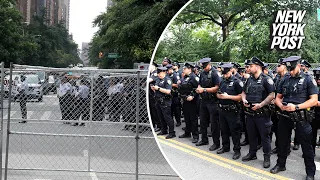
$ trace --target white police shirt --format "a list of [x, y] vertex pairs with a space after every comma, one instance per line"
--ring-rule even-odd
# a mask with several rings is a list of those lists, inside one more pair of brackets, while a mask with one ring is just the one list
[[71, 92], [72, 91], [72, 87], [70, 83], [68, 81], [67, 83], [61, 84], [60, 85], [59, 92], [58, 92], [60, 97], [65, 96], [63, 95], [67, 94], [67, 92]]
[[21, 83], [20, 90], [18, 91], [24, 91], [27, 95], [29, 88], [28, 83], [25, 81]]
[[80, 85], [79, 88], [78, 93], [78, 97], [83, 98], [88, 98], [89, 96], [89, 87], [88, 87], [84, 85]]

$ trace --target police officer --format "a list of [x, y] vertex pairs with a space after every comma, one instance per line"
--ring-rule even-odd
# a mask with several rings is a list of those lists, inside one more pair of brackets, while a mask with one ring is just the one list
[[[67, 76], [63, 76], [65, 77], [62, 77], [61, 82], [58, 93], [58, 95], [60, 106], [62, 116], [62, 120], [70, 120], [68, 119], [70, 112], [70, 105], [69, 105], [71, 97], [72, 90], [72, 86], [71, 85], [68, 81], [68, 80]], [[63, 124], [71, 124], [68, 122], [63, 122]]]
[[178, 74], [181, 80], [182, 76], [182, 70], [180, 68], [180, 64], [178, 62], [174, 62], [172, 63], [174, 72]]
[[238, 72], [238, 68], [242, 67], [241, 66], [240, 64], [236, 62], [233, 62], [231, 63], [233, 66], [231, 70], [234, 76], [239, 79], [241, 78], [240, 74]]
[[[19, 101], [21, 113], [22, 115], [22, 119], [27, 119], [27, 108], [26, 106], [29, 87], [27, 81], [26, 82], [26, 77], [23, 75], [20, 76], [21, 82], [22, 82], [20, 87], [19, 90], [19, 95], [20, 103]], [[18, 123], [25, 123], [28, 121], [23, 120]]]
[[271, 72], [268, 68], [269, 64], [267, 63], [262, 63], [264, 64], [262, 68], [263, 69], [263, 73], [273, 79], [274, 79], [272, 71]]
[[164, 67], [166, 67], [166, 65], [171, 64], [171, 60], [169, 58], [165, 57], [163, 60], [162, 65]]
[[[157, 111], [161, 124], [161, 132], [158, 133], [158, 135], [164, 135], [168, 134], [165, 139], [168, 139], [176, 137], [174, 129], [174, 124], [173, 120], [171, 116], [171, 104], [172, 102], [171, 97], [172, 83], [170, 79], [166, 74], [167, 68], [165, 67], [158, 67], [158, 78], [155, 84], [151, 86], [151, 89], [155, 92], [155, 96], [157, 101], [156, 105], [157, 109]], [[168, 128], [169, 130], [169, 135], [168, 132]]]
[[155, 132], [157, 132], [161, 130], [161, 123], [159, 117], [157, 113], [156, 104], [155, 94], [153, 90], [152, 92], [151, 86], [155, 84], [158, 78], [157, 70], [155, 69], [159, 66], [154, 62], [153, 63], [148, 70], [150, 70], [149, 83], [149, 107], [150, 111], [151, 119], [154, 129]]
[[174, 115], [176, 122], [176, 127], [179, 127], [181, 124], [181, 112], [180, 99], [178, 93], [178, 83], [180, 80], [180, 76], [176, 73], [173, 70], [173, 66], [170, 64], [169, 63], [166, 67], [168, 71], [168, 75], [172, 82], [172, 92], [171, 90], [172, 97], [171, 114], [172, 119]]
[[200, 122], [201, 134], [202, 134], [200, 142], [195, 145], [200, 146], [208, 144], [207, 128], [211, 123], [211, 129], [213, 141], [214, 144], [208, 149], [211, 151], [217, 150], [220, 146], [220, 132], [219, 119], [218, 104], [218, 100], [216, 96], [217, 91], [218, 91], [221, 80], [216, 69], [213, 68], [210, 63], [211, 58], [204, 58], [199, 61], [200, 65], [203, 67], [203, 71], [200, 75], [200, 80], [199, 85], [196, 91], [200, 95], [201, 99], [200, 106]]
[[291, 137], [292, 130], [295, 126], [297, 130], [297, 134], [302, 147], [304, 161], [306, 168], [307, 180], [313, 180], [314, 178], [316, 167], [314, 161], [314, 153], [311, 141], [312, 137], [312, 129], [310, 123], [312, 117], [310, 109], [313, 106], [317, 105], [318, 99], [318, 89], [315, 80], [305, 73], [301, 72], [301, 65], [300, 63], [301, 57], [297, 56], [291, 56], [283, 60], [286, 64], [287, 68], [290, 72], [290, 76], [287, 76], [281, 81], [277, 90], [277, 95], [275, 103], [282, 111], [279, 115], [280, 119], [278, 125], [279, 134], [278, 139], [279, 144], [277, 164], [269, 171], [272, 173], [277, 173], [281, 171], [285, 171], [286, 169], [287, 150], [289, 145], [288, 142]]
[[[88, 121], [90, 116], [90, 100], [89, 95], [90, 93], [89, 84], [86, 80], [82, 79], [81, 78], [79, 89], [78, 87], [77, 96], [77, 102], [78, 100], [77, 107], [78, 111], [77, 112], [79, 113], [78, 117], [83, 116], [81, 117], [82, 121]], [[79, 124], [77, 123], [71, 124], [74, 126], [80, 125], [81, 126], [85, 126], [85, 122], [84, 124], [83, 122]]]
[[256, 57], [252, 57], [250, 65], [250, 71], [252, 75], [247, 81], [244, 86], [242, 94], [242, 101], [245, 107], [245, 111], [247, 119], [247, 127], [250, 147], [249, 152], [246, 156], [242, 158], [242, 161], [248, 161], [252, 160], [257, 159], [256, 155], [257, 149], [257, 139], [258, 135], [257, 132], [260, 134], [262, 142], [264, 157], [263, 167], [266, 168], [270, 167], [270, 160], [271, 144], [269, 135], [271, 131], [272, 122], [270, 117], [272, 112], [269, 106], [270, 102], [274, 99], [274, 89], [275, 91], [273, 80], [262, 72], [263, 62]]
[[183, 110], [185, 122], [186, 124], [185, 133], [179, 136], [179, 138], [187, 138], [191, 137], [191, 132], [193, 137], [192, 142], [193, 143], [197, 143], [199, 139], [198, 125], [198, 121], [196, 113], [197, 104], [197, 99], [198, 97], [194, 90], [198, 87], [199, 82], [199, 78], [191, 71], [194, 67], [194, 66], [186, 62], [183, 68], [184, 78], [180, 85], [179, 84], [179, 89], [180, 97], [182, 98], [183, 102]]
[[[317, 132], [319, 128], [320, 130], [320, 97], [318, 93], [318, 100], [317, 104], [315, 108], [315, 120], [314, 118], [311, 125], [312, 127], [312, 144], [314, 152], [315, 153], [316, 142], [317, 138]], [[320, 88], [320, 67], [317, 68], [313, 70], [314, 76], [315, 79], [317, 83], [318, 89]]]
[[308, 73], [310, 76], [311, 74], [309, 74], [309, 67], [310, 69], [311, 65], [307, 60], [303, 59], [301, 61], [301, 69], [304, 73]]
[[[277, 70], [277, 74], [275, 78], [274, 79], [275, 87], [276, 91], [278, 87], [279, 89], [279, 84], [284, 77], [286, 76], [290, 76], [290, 75], [287, 70], [285, 63], [283, 62], [284, 58], [280, 58], [278, 61]], [[270, 138], [272, 142], [272, 135], [274, 132], [275, 136], [275, 147], [276, 148], [272, 149], [271, 154], [277, 154], [278, 152], [278, 126], [279, 118], [277, 117], [277, 113], [273, 113], [271, 117], [272, 123], [273, 121], [272, 131], [270, 134]], [[275, 109], [276, 112], [280, 112], [278, 111], [280, 110], [278, 106], [276, 106]], [[287, 150], [290, 152], [290, 149]], [[291, 143], [290, 141], [289, 143]], [[276, 95], [276, 92], [275, 93]]]
[[230, 69], [234, 66], [231, 64], [226, 64], [221, 66], [222, 70], [223, 79], [220, 85], [219, 91], [216, 98], [219, 98], [219, 117], [221, 130], [222, 142], [222, 148], [217, 151], [217, 154], [221, 154], [225, 152], [230, 152], [230, 140], [229, 135], [231, 134], [232, 139], [234, 147], [233, 146], [234, 153], [233, 158], [234, 160], [239, 159], [241, 154], [240, 151], [241, 147], [240, 146], [240, 128], [241, 126], [239, 110], [240, 110], [240, 106], [239, 102], [241, 99], [241, 95], [243, 86], [243, 82], [239, 79], [235, 78]]

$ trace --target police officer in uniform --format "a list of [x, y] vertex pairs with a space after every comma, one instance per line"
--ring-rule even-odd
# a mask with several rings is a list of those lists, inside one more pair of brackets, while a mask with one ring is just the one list
[[256, 155], [257, 149], [258, 136], [257, 132], [260, 134], [262, 142], [264, 157], [263, 167], [266, 168], [270, 167], [270, 162], [271, 144], [269, 135], [271, 131], [272, 122], [270, 117], [272, 112], [269, 105], [274, 98], [274, 89], [275, 91], [273, 80], [262, 72], [263, 62], [256, 57], [252, 57], [250, 65], [250, 71], [252, 75], [247, 81], [244, 86], [242, 94], [242, 101], [245, 107], [245, 111], [247, 119], [247, 127], [250, 147], [249, 152], [246, 156], [242, 158], [242, 161], [248, 161], [252, 160], [257, 159]]
[[194, 90], [198, 87], [199, 82], [199, 78], [192, 72], [193, 67], [190, 63], [185, 63], [183, 70], [184, 76], [184, 78], [180, 85], [178, 90], [183, 101], [183, 110], [185, 122], [186, 124], [185, 133], [179, 136], [179, 138], [190, 138], [192, 132], [192, 143], [197, 143], [199, 139], [198, 125], [198, 121], [196, 113], [197, 103], [196, 105], [198, 97]]
[[303, 59], [301, 61], [301, 69], [304, 73], [308, 73], [310, 76], [311, 74], [309, 74], [309, 67], [310, 69], [311, 65], [307, 60]]
[[166, 67], [166, 65], [171, 64], [171, 60], [169, 58], [165, 57], [163, 60], [162, 65], [164, 67]]
[[157, 112], [156, 105], [155, 93], [151, 88], [152, 85], [156, 85], [155, 84], [158, 78], [157, 70], [155, 69], [159, 66], [154, 62], [153, 63], [148, 70], [150, 70], [149, 83], [149, 107], [150, 111], [151, 119], [154, 129], [155, 132], [157, 132], [161, 130], [161, 125], [159, 117]]
[[231, 64], [233, 65], [232, 70], [232, 72], [235, 77], [239, 79], [241, 78], [240, 74], [238, 72], [238, 68], [242, 67], [241, 66], [240, 64], [236, 62], [232, 62]]
[[[70, 103], [72, 88], [71, 84], [68, 81], [68, 80], [67, 76], [63, 76], [65, 77], [62, 77], [61, 82], [58, 93], [58, 95], [60, 106], [62, 116], [62, 120], [70, 120], [68, 119], [70, 112], [71, 114], [70, 110], [71, 108], [69, 104]], [[63, 122], [63, 124], [71, 124], [68, 122]]]
[[182, 76], [182, 70], [180, 70], [180, 64], [178, 62], [174, 62], [172, 63], [174, 72], [178, 74], [181, 80]]
[[279, 144], [277, 164], [269, 171], [273, 174], [286, 170], [287, 151], [289, 144], [288, 142], [291, 137], [292, 130], [295, 126], [297, 130], [297, 134], [302, 148], [304, 161], [306, 168], [307, 180], [313, 180], [314, 178], [316, 168], [314, 160], [314, 153], [311, 141], [312, 139], [312, 129], [310, 124], [313, 115], [310, 108], [318, 104], [318, 89], [315, 80], [305, 73], [301, 72], [301, 66], [300, 62], [301, 58], [298, 56], [292, 56], [283, 60], [286, 64], [288, 71], [290, 71], [290, 76], [287, 76], [281, 81], [277, 90], [277, 95], [275, 103], [282, 110], [279, 114], [280, 119], [278, 125], [279, 134], [278, 139]]
[[263, 68], [263, 73], [273, 79], [274, 79], [274, 77], [272, 71], [271, 71], [268, 69], [269, 65], [268, 63], [262, 63], [264, 64], [262, 70]]
[[201, 134], [202, 134], [200, 142], [196, 144], [197, 146], [206, 145], [209, 143], [207, 133], [207, 129], [210, 122], [211, 126], [211, 129], [213, 141], [214, 144], [208, 149], [211, 151], [217, 150], [220, 146], [220, 130], [219, 119], [218, 104], [218, 100], [216, 96], [217, 91], [218, 91], [221, 80], [216, 69], [213, 68], [210, 63], [211, 58], [204, 58], [199, 61], [203, 68], [203, 72], [200, 75], [200, 79], [199, 86], [196, 91], [200, 95], [201, 99], [200, 106], [200, 122]]
[[181, 112], [180, 99], [178, 93], [178, 81], [180, 81], [180, 78], [178, 74], [173, 71], [173, 66], [170, 64], [169, 63], [166, 67], [168, 71], [168, 75], [172, 82], [172, 92], [171, 90], [172, 97], [171, 114], [172, 118], [175, 117], [176, 123], [176, 127], [179, 127], [181, 124]]
[[[317, 132], [319, 128], [320, 130], [320, 97], [318, 93], [318, 99], [317, 106], [315, 108], [315, 120], [314, 118], [311, 125], [312, 127], [312, 132], [313, 136], [312, 140], [312, 144], [314, 152], [315, 153], [316, 142], [317, 138]], [[320, 88], [320, 67], [317, 68], [313, 70], [314, 76], [315, 79], [317, 83], [318, 89]]]
[[222, 142], [222, 148], [217, 151], [217, 154], [221, 154], [225, 152], [230, 152], [230, 139], [229, 135], [231, 134], [232, 140], [234, 147], [233, 146], [234, 153], [233, 158], [234, 160], [239, 159], [241, 155], [240, 150], [241, 149], [240, 144], [240, 130], [241, 126], [239, 110], [240, 110], [240, 105], [239, 103], [241, 99], [241, 95], [243, 86], [243, 82], [239, 79], [235, 78], [231, 71], [233, 64], [226, 64], [221, 66], [222, 70], [223, 79], [220, 85], [220, 90], [217, 95], [217, 98], [219, 98], [219, 117], [221, 130]]
[[[159, 118], [161, 121], [161, 132], [158, 133], [158, 135], [164, 135], [168, 134], [165, 139], [168, 139], [176, 137], [174, 129], [174, 124], [173, 120], [171, 116], [171, 105], [172, 101], [171, 97], [172, 83], [170, 79], [166, 74], [167, 68], [165, 67], [160, 67], [156, 70], [158, 70], [158, 78], [155, 84], [151, 86], [151, 89], [155, 92], [155, 96], [157, 101], [156, 105]], [[168, 128], [169, 130], [169, 135], [168, 132]]]
[[[22, 119], [27, 119], [27, 108], [26, 106], [29, 87], [27, 82], [26, 81], [26, 77], [23, 75], [21, 75], [20, 78], [22, 83], [21, 84], [20, 88], [19, 88], [20, 108], [22, 116]], [[25, 123], [28, 121], [23, 120], [18, 123]]]

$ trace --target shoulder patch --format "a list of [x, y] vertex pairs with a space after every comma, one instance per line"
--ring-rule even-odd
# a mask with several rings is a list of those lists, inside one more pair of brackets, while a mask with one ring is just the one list
[[316, 86], [317, 86], [317, 84], [315, 80], [316, 79], [312, 79], [313, 84]]
[[267, 80], [268, 84], [273, 85], [274, 83], [272, 79], [271, 78], [267, 78]]
[[199, 77], [195, 77], [195, 79], [198, 83], [199, 81]]
[[170, 86], [172, 82], [171, 81], [171, 80], [167, 80], [167, 82]]
[[239, 84], [242, 88], [244, 85], [242, 81], [240, 81]]

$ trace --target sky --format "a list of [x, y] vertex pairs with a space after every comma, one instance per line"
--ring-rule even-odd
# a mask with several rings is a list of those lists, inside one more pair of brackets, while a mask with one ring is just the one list
[[73, 34], [73, 38], [76, 43], [78, 44], [78, 48], [82, 49], [81, 48], [82, 41], [83, 42], [90, 42], [94, 34], [98, 29], [99, 28], [94, 28], [92, 27], [92, 23], [96, 16], [106, 11], [107, 4], [107, 0], [70, 0], [70, 11], [69, 28], [70, 34]]

